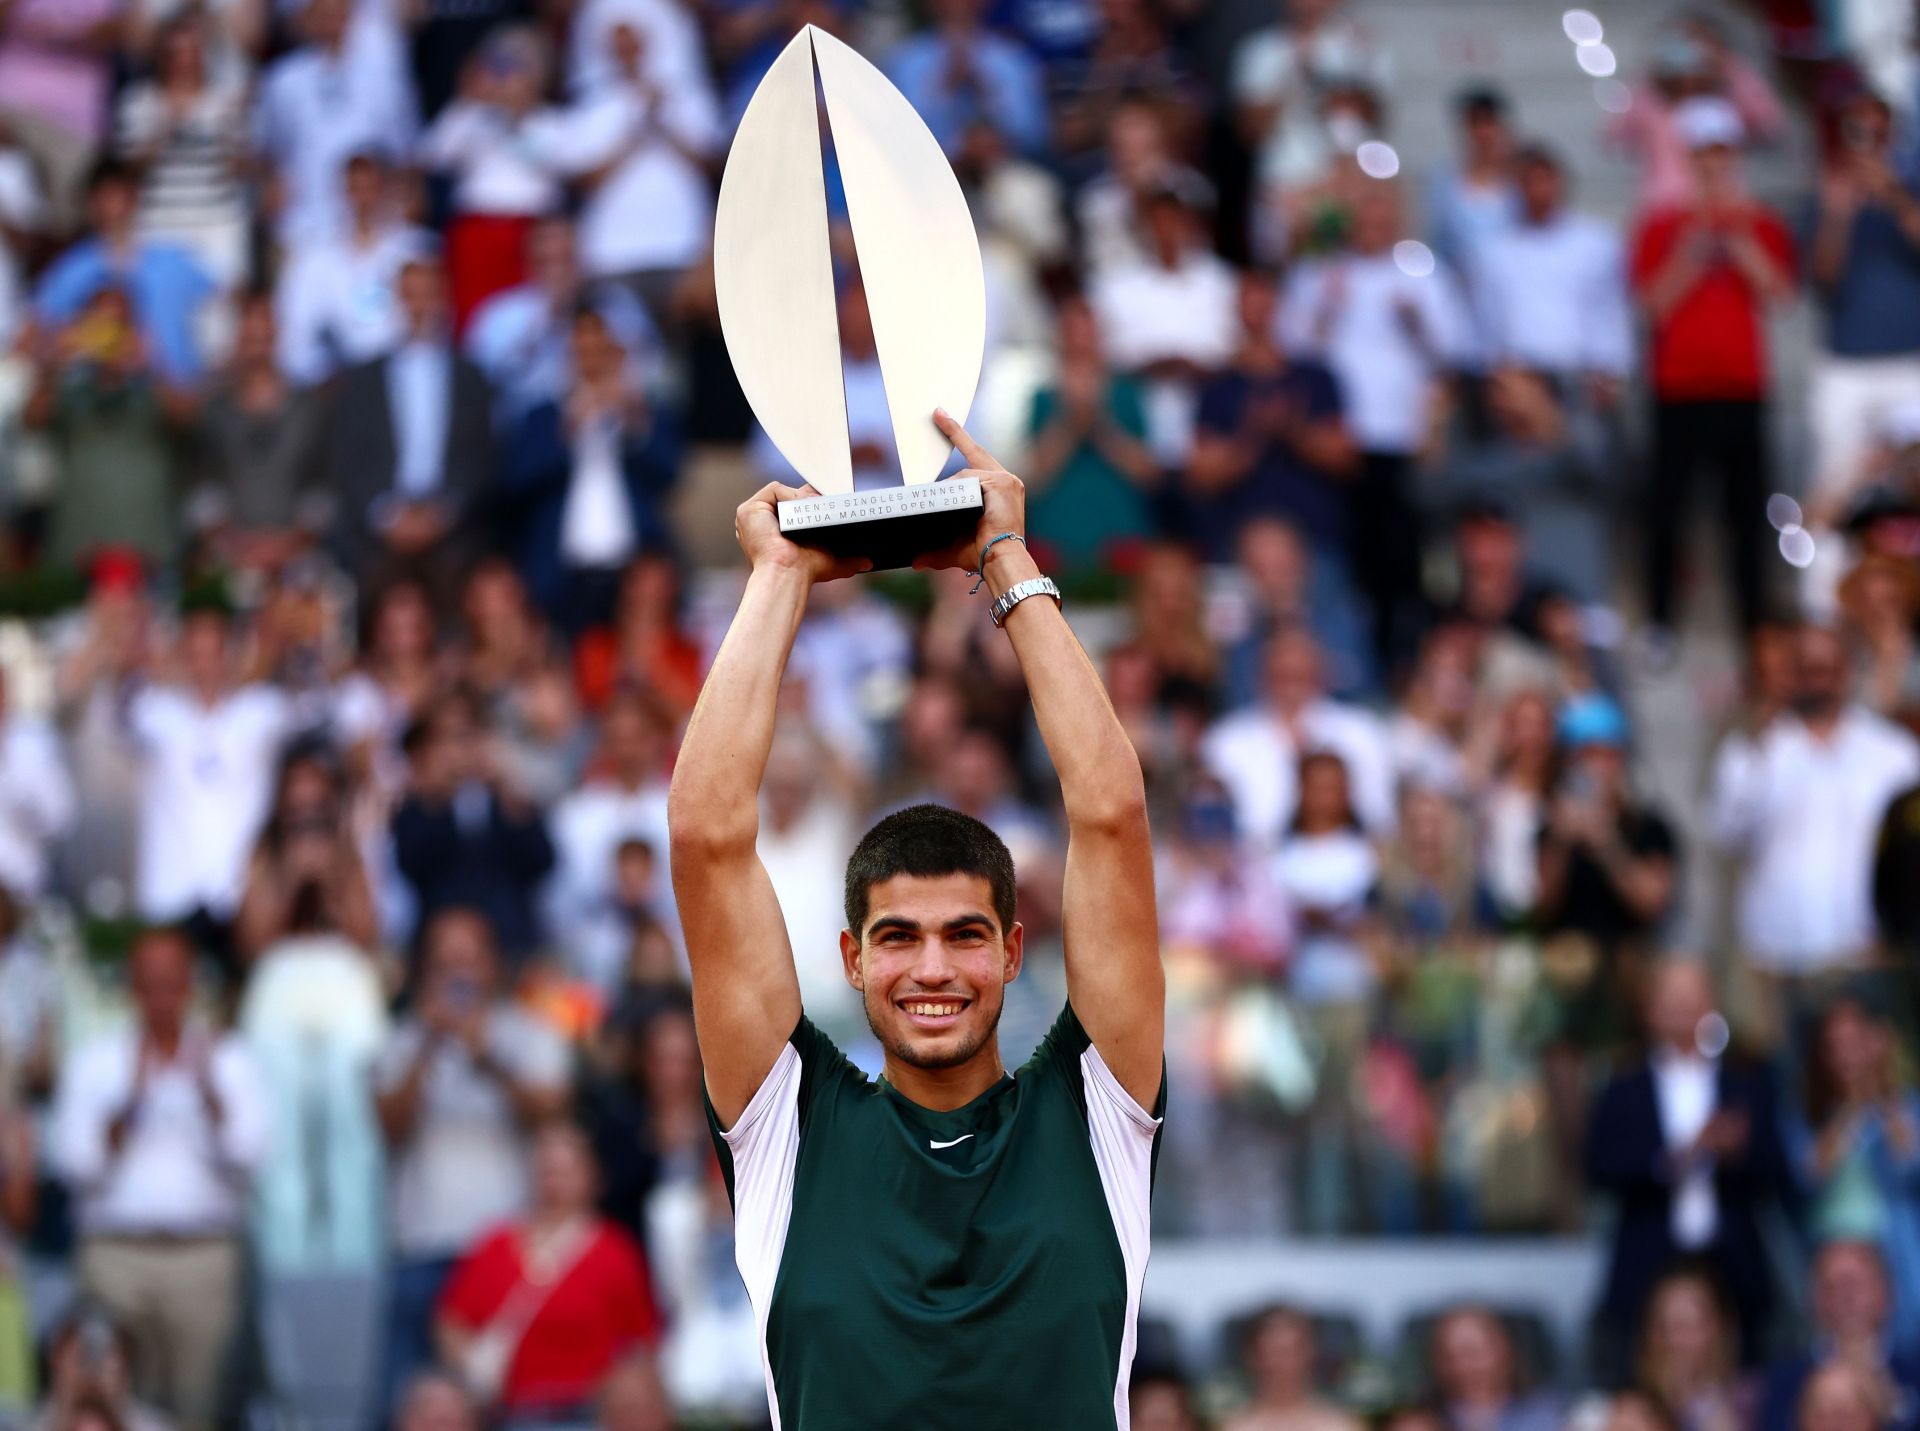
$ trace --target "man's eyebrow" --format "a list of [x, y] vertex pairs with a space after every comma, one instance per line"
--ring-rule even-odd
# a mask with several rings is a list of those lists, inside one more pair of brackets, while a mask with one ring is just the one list
[[991, 928], [996, 926], [997, 922], [994, 918], [984, 913], [972, 912], [948, 920], [942, 927], [944, 932], [952, 933], [974, 925], [985, 925]]
[[895, 929], [911, 932], [919, 932], [922, 927], [919, 922], [904, 916], [888, 915], [873, 920], [866, 928], [869, 935], [885, 930]]

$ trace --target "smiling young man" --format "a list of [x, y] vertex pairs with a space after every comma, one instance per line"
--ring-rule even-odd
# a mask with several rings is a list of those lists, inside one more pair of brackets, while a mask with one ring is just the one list
[[1006, 846], [978, 820], [932, 805], [890, 814], [864, 837], [848, 865], [840, 959], [886, 1055], [883, 1078], [869, 1081], [805, 1017], [781, 910], [755, 852], [758, 787], [768, 760], [781, 675], [813, 585], [864, 569], [790, 542], [779, 531], [774, 502], [802, 492], [772, 484], [738, 508], [736, 532], [753, 568], [740, 607], [708, 677], [676, 764], [669, 809], [673, 877], [693, 972], [696, 1017], [716, 1138], [736, 1214], [736, 1258], [757, 1312], [776, 1431], [978, 1431], [982, 1428], [1127, 1428], [1127, 1383], [1148, 1244], [1148, 1206], [1163, 1097], [1163, 992], [1142, 770], [1094, 670], [1021, 541], [1025, 501], [1021, 485], [944, 414], [937, 419], [983, 484], [984, 514], [973, 538], [922, 563], [980, 570], [1028, 682], [1040, 731], [1058, 771], [1070, 835], [1062, 904], [1069, 1002], [1037, 1053], [1015, 1073], [1004, 1068], [996, 1038], [1005, 986], [1021, 972], [1023, 930], [1014, 917], [1014, 871]]

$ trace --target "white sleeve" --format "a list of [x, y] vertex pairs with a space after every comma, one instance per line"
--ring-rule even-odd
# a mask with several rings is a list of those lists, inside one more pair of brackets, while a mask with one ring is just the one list
[[102, 1075], [104, 1061], [95, 1049], [84, 1049], [66, 1061], [49, 1122], [47, 1157], [52, 1172], [73, 1190], [84, 1190], [98, 1182], [108, 1165], [107, 1126], [113, 1115], [112, 1100]]
[[236, 1040], [228, 1038], [218, 1052], [215, 1069], [222, 1109], [219, 1137], [222, 1159], [230, 1168], [250, 1173], [264, 1162], [270, 1149], [271, 1125], [262, 1076], [250, 1056]]
[[766, 1345], [767, 1324], [792, 1212], [799, 1145], [799, 1122], [803, 1064], [797, 1048], [789, 1041], [740, 1117], [721, 1136], [731, 1156], [736, 1263], [755, 1312], [762, 1364], [770, 1405], [777, 1405]]
[[1591, 319], [1587, 332], [1587, 360], [1593, 371], [1622, 378], [1632, 369], [1634, 352], [1634, 318], [1628, 291], [1624, 247], [1615, 235], [1608, 233], [1596, 237], [1593, 271], [1586, 306]]
[[1138, 1311], [1150, 1244], [1150, 1215], [1153, 1151], [1161, 1121], [1139, 1105], [1112, 1074], [1096, 1048], [1089, 1044], [1080, 1059], [1090, 1141], [1111, 1221], [1122, 1252], [1128, 1299], [1115, 1395], [1116, 1424], [1124, 1426], [1129, 1376], [1136, 1345]]
[[1734, 735], [1725, 742], [1715, 759], [1706, 813], [1706, 828], [1711, 841], [1724, 850], [1735, 850], [1749, 839], [1763, 812], [1766, 792], [1764, 759], [1757, 743], [1745, 735]]

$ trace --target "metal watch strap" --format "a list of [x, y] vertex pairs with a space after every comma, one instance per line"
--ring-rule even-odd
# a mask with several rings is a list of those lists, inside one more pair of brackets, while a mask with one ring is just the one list
[[1011, 587], [993, 603], [990, 609], [990, 617], [995, 627], [1001, 627], [1012, 610], [1023, 601], [1030, 597], [1043, 594], [1050, 596], [1058, 603], [1062, 602], [1061, 592], [1051, 577], [1039, 576], [1020, 581]]

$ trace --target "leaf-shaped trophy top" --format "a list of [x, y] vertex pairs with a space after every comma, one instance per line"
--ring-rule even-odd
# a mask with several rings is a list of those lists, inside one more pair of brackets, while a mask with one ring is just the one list
[[825, 32], [808, 25], [787, 46], [756, 90], [734, 139], [718, 199], [715, 241], [716, 288], [723, 333], [744, 393], [766, 432], [797, 471], [823, 493], [851, 491], [852, 480], [813, 79], [817, 68], [844, 186], [904, 481], [917, 484], [935, 480], [951, 449], [930, 418], [936, 406], [964, 419], [977, 389], [985, 342], [985, 295], [978, 243], [964, 196], [940, 145], [902, 94], [867, 60]]

